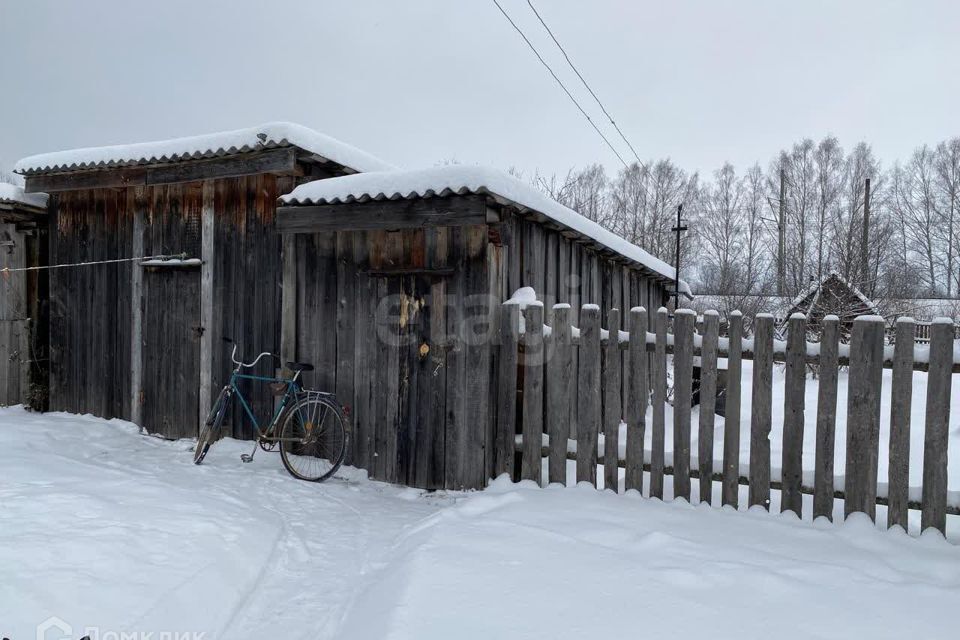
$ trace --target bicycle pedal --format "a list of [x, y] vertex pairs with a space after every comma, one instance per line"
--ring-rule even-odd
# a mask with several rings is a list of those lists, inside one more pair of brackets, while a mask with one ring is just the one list
[[253, 461], [253, 456], [249, 454], [241, 454], [241, 458], [242, 462], [247, 463], [249, 463]]

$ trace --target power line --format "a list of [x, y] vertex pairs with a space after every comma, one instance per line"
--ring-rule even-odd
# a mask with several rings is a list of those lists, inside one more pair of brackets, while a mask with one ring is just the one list
[[564, 48], [544, 20], [533, 4], [531, 0], [527, 0], [528, 5], [562, 53], [571, 69], [574, 71], [588, 91], [597, 103], [605, 115], [633, 154], [637, 162], [641, 167], [645, 167], [634, 148], [594, 91], [587, 82], [582, 74], [574, 64]]
[[597, 133], [625, 167], [628, 168], [628, 165], [623, 158], [603, 133], [597, 126], [580, 104], [537, 50], [524, 33], [506, 12], [497, 0], [492, 0], [500, 12], [523, 39], [536, 56], [540, 62], [547, 70], [586, 119]]

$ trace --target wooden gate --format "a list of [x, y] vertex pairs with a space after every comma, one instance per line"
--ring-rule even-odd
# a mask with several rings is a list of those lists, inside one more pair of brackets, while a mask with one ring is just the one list
[[142, 384], [140, 396], [143, 426], [149, 432], [171, 438], [196, 437], [198, 432], [200, 349], [200, 269], [185, 267], [162, 266], [158, 267], [146, 267], [143, 279], [143, 303]]

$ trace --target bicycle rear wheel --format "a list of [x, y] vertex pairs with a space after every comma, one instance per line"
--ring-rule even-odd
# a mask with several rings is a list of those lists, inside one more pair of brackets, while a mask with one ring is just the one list
[[332, 476], [342, 464], [348, 444], [348, 435], [345, 417], [339, 405], [332, 398], [307, 395], [288, 410], [282, 422], [280, 433], [280, 450], [282, 461], [288, 472], [296, 478], [307, 481], [320, 482]]
[[205, 422], [201, 427], [194, 455], [194, 463], [199, 464], [203, 461], [210, 447], [219, 437], [222, 424], [227, 408], [230, 393], [229, 389], [225, 387], [220, 393], [209, 414]]

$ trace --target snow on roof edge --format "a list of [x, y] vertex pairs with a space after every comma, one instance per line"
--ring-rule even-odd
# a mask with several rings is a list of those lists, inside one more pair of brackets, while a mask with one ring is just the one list
[[[564, 226], [591, 238], [596, 242], [670, 280], [676, 278], [674, 268], [638, 247], [573, 210], [551, 199], [532, 187], [496, 169], [476, 166], [450, 165], [428, 169], [398, 170], [366, 173], [308, 182], [297, 187], [290, 193], [280, 197], [281, 204], [288, 205], [335, 204], [359, 201], [474, 194], [489, 195], [503, 204], [510, 204], [535, 211]], [[692, 297], [689, 284], [681, 280], [681, 292]]]
[[16, 173], [27, 175], [46, 172], [104, 168], [201, 159], [285, 146], [295, 146], [356, 171], [385, 171], [397, 168], [368, 153], [341, 141], [298, 124], [286, 122], [269, 122], [254, 127], [157, 141], [83, 148], [33, 155], [19, 160], [13, 168]]
[[26, 193], [22, 187], [8, 183], [0, 182], [0, 203], [11, 203], [24, 205], [37, 208], [46, 208], [48, 199], [48, 195], [44, 193]]

